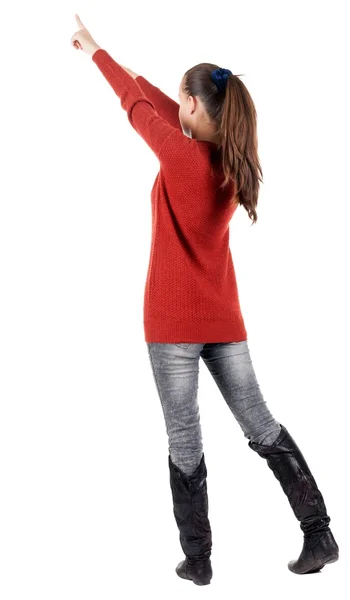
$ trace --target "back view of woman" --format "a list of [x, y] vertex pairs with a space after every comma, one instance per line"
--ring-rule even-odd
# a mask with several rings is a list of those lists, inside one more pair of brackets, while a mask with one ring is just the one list
[[241, 204], [255, 224], [257, 218], [256, 209], [262, 172], [258, 159], [256, 111], [249, 92], [238, 76], [211, 63], [199, 63], [184, 74], [179, 87], [179, 103], [175, 102], [143, 77], [116, 63], [106, 51], [98, 46], [78, 19], [81, 30], [72, 37], [72, 44], [88, 52], [119, 98], [131, 124], [159, 159], [160, 168], [151, 191], [152, 219], [152, 240], [144, 299], [144, 331], [156, 387], [163, 411], [168, 439], [168, 462], [174, 514], [179, 531], [179, 538], [185, 557], [176, 568], [177, 575], [198, 585], [209, 584], [212, 577], [211, 555], [212, 539], [208, 512], [207, 477], [197, 396], [200, 357], [205, 363], [248, 441], [248, 446], [265, 460], [279, 481], [303, 532], [303, 545], [300, 557], [287, 563], [293, 573], [311, 573], [338, 559], [339, 549], [329, 526], [330, 521], [322, 495], [302, 454], [288, 430], [273, 417], [262, 395], [251, 361], [229, 242], [229, 223], [237, 207]]

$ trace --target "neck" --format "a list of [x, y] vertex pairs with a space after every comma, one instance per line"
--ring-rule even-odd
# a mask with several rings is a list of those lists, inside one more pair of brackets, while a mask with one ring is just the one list
[[214, 134], [212, 130], [205, 130], [207, 131], [196, 132], [198, 133], [193, 132], [192, 135], [197, 141], [206, 141], [216, 145], [219, 145], [219, 136], [218, 134]]

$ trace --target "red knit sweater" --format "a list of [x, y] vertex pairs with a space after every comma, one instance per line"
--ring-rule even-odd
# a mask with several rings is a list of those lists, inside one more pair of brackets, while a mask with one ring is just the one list
[[241, 312], [234, 268], [229, 243], [229, 222], [237, 206], [229, 202], [234, 190], [231, 185], [224, 190], [218, 190], [224, 175], [215, 160], [217, 153], [215, 144], [190, 138], [183, 133], [178, 116], [179, 105], [140, 75], [135, 79], [103, 49], [98, 49], [91, 57], [119, 98], [130, 123], [158, 158], [160, 167], [151, 191], [152, 229], [150, 256], [144, 294], [144, 333], [146, 342], [177, 343], [181, 342], [196, 343], [225, 342], [247, 340], [247, 333]]

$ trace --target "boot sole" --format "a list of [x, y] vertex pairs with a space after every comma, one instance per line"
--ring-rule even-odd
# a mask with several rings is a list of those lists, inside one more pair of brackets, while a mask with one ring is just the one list
[[318, 572], [327, 564], [330, 564], [335, 562], [339, 559], [339, 555], [329, 555], [328, 557], [324, 557], [317, 567], [312, 567], [314, 568], [305, 571], [299, 572], [301, 571], [295, 571], [291, 568], [288, 566], [289, 570], [294, 573], [299, 574], [308, 574]]
[[185, 579], [191, 581], [195, 584], [200, 586], [207, 585], [211, 583], [211, 580], [207, 581], [201, 582], [196, 581], [190, 578], [179, 575], [180, 578]]
[[189, 577], [184, 574], [182, 574], [175, 570], [177, 575], [181, 578], [184, 579], [191, 581], [197, 585], [203, 586], [201, 585], [207, 585], [211, 583], [211, 578], [207, 580], [201, 581], [195, 580], [190, 577]]

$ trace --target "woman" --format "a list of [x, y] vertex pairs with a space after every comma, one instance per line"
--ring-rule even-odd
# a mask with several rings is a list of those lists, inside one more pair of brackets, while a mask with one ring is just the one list
[[160, 167], [151, 192], [152, 210], [152, 243], [144, 297], [144, 331], [155, 382], [163, 410], [169, 445], [168, 465], [175, 517], [185, 558], [176, 567], [176, 574], [199, 585], [209, 584], [212, 577], [211, 555], [212, 541], [208, 511], [207, 478], [197, 398], [199, 363], [201, 357], [215, 380], [223, 396], [249, 442], [248, 446], [266, 460], [286, 495], [304, 534], [303, 547], [299, 558], [288, 563], [291, 572], [302, 574], [315, 572], [339, 558], [339, 548], [329, 527], [330, 521], [322, 495], [308, 466], [296, 443], [285, 427], [273, 418], [261, 393], [250, 357], [245, 326], [241, 312], [235, 273], [229, 246], [229, 223], [238, 205], [242, 205], [254, 224], [257, 220], [256, 208], [262, 172], [257, 152], [256, 111], [248, 90], [238, 76], [211, 63], [201, 63], [188, 70], [180, 83], [178, 104], [141, 76], [115, 62], [105, 50], [98, 46], [76, 15], [80, 30], [71, 37], [72, 45], [89, 54], [118, 96], [131, 124], [159, 159]]

